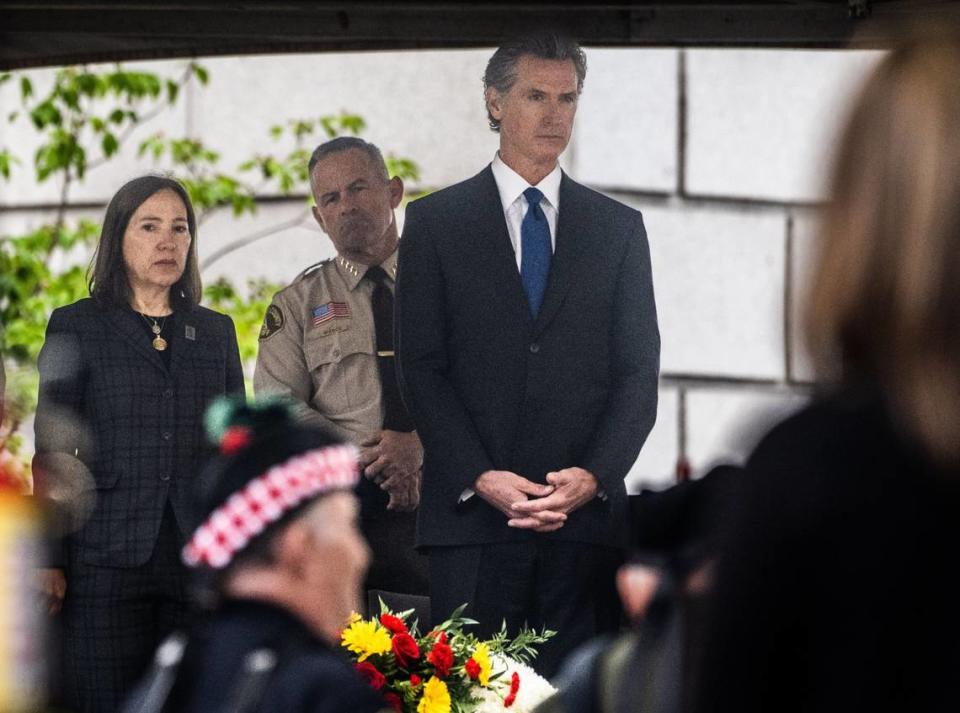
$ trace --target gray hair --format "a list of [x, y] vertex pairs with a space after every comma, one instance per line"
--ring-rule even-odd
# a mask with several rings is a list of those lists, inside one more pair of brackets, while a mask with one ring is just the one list
[[318, 163], [333, 154], [355, 149], [364, 152], [368, 157], [373, 165], [379, 169], [385, 181], [389, 180], [389, 173], [381, 151], [377, 146], [358, 137], [346, 136], [341, 136], [328, 141], [318, 146], [313, 152], [308, 163], [308, 173], [312, 188], [314, 169]]
[[[552, 32], [541, 32], [520, 37], [506, 42], [498, 48], [488, 62], [483, 79], [485, 90], [493, 87], [500, 95], [508, 93], [517, 79], [517, 64], [522, 57], [527, 56], [549, 60], [569, 60], [573, 62], [577, 77], [577, 91], [581, 92], [587, 69], [585, 54], [577, 42], [567, 36]], [[491, 115], [488, 108], [487, 112], [490, 129], [496, 132], [500, 131], [500, 122]]]

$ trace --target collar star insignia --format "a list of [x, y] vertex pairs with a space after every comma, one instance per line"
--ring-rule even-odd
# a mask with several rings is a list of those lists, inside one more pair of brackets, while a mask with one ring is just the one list
[[337, 260], [341, 267], [355, 277], [360, 275], [359, 268], [351, 262], [347, 260], [341, 256], [337, 256]]

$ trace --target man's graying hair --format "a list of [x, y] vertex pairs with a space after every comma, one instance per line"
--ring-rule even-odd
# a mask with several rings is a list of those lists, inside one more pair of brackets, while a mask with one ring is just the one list
[[335, 138], [320, 145], [313, 151], [308, 164], [308, 173], [312, 187], [314, 169], [319, 162], [333, 154], [355, 149], [364, 152], [375, 166], [380, 170], [385, 181], [389, 179], [389, 173], [380, 149], [375, 145], [360, 138], [348, 136], [344, 136]]
[[[582, 90], [587, 69], [585, 53], [572, 38], [553, 32], [544, 32], [522, 36], [506, 42], [498, 48], [488, 62], [483, 79], [485, 89], [493, 88], [501, 95], [509, 92], [516, 80], [518, 62], [524, 55], [547, 60], [572, 60], [576, 71], [578, 93]], [[491, 129], [497, 133], [500, 129], [500, 122], [491, 115], [488, 108], [488, 120]]]

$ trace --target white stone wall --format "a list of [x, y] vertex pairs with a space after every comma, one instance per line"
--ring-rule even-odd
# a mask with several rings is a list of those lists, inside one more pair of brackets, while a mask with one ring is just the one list
[[[804, 279], [815, 250], [816, 204], [822, 197], [823, 176], [837, 127], [859, 83], [880, 56], [878, 52], [738, 50], [588, 49], [589, 70], [573, 139], [562, 163], [572, 176], [644, 211], [650, 241], [663, 347], [659, 418], [628, 480], [631, 490], [672, 484], [680, 460], [699, 476], [716, 462], [739, 462], [762, 429], [803, 402], [813, 373], [803, 352], [799, 321]], [[480, 78], [491, 50], [439, 51], [219, 58], [202, 61], [212, 75], [209, 88], [190, 93], [177, 109], [165, 113], [149, 129], [196, 136], [221, 152], [228, 171], [254, 153], [275, 150], [267, 131], [272, 124], [347, 110], [367, 118], [366, 136], [389, 153], [415, 158], [422, 166], [422, 187], [438, 188], [473, 174], [492, 158], [498, 140], [486, 127]], [[236, 239], [287, 222], [291, 226], [239, 250], [212, 266], [204, 278], [262, 276], [285, 283], [306, 265], [332, 255], [330, 244], [311, 221], [304, 197], [263, 203], [256, 216], [235, 220], [227, 214], [216, 215], [201, 227], [201, 257]], [[57, 199], [57, 186], [35, 186], [23, 170], [15, 182], [0, 185], [0, 235], [16, 232], [50, 215], [42, 209]], [[94, 211], [124, 179], [154, 168], [128, 151], [106, 169], [94, 172], [73, 197]], [[0, 145], [14, 146], [28, 165], [33, 149], [30, 129], [11, 130], [0, 123]], [[0, 87], [0, 110], [4, 116], [16, 106], [15, 84]], [[180, 62], [143, 63], [171, 77], [180, 72]], [[50, 78], [47, 70], [30, 73], [40, 83]]]

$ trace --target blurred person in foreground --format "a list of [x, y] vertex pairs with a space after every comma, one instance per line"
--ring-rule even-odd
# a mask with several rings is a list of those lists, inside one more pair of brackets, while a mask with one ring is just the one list
[[207, 583], [198, 589], [209, 615], [193, 627], [189, 640], [174, 635], [158, 649], [157, 663], [124, 710], [132, 713], [232, 711], [323, 712], [371, 712], [386, 708], [383, 701], [338, 652], [339, 632], [359, 604], [360, 590], [371, 555], [358, 529], [358, 503], [351, 491], [359, 481], [358, 450], [336, 441], [320, 429], [295, 422], [290, 407], [274, 401], [248, 406], [226, 399], [212, 408], [207, 420], [212, 440], [219, 443], [220, 455], [210, 462], [200, 477], [203, 518], [184, 549], [183, 558]]
[[77, 711], [112, 712], [145, 668], [157, 643], [184, 620], [187, 604], [185, 571], [178, 556], [192, 517], [192, 482], [206, 455], [202, 419], [205, 407], [219, 395], [243, 392], [243, 376], [234, 326], [230, 318], [199, 306], [201, 286], [197, 257], [196, 220], [187, 192], [176, 180], [159, 176], [144, 176], [126, 183], [108, 203], [89, 281], [91, 297], [52, 312], [38, 363], [40, 382], [35, 424], [34, 491], [56, 505], [55, 529], [66, 534], [61, 559], [41, 574], [52, 612], [62, 609], [63, 682], [67, 706]]
[[717, 554], [718, 534], [740, 484], [743, 469], [731, 464], [717, 464], [703, 476], [660, 492], [646, 491], [631, 499], [631, 559], [617, 572], [617, 589], [625, 612], [631, 623], [630, 629], [616, 636], [606, 635], [595, 638], [568, 656], [554, 681], [559, 691], [536, 709], [536, 713], [615, 713], [619, 711], [673, 713], [689, 710], [688, 692], [698, 664], [702, 645], [703, 606], [709, 595], [713, 562]]
[[716, 571], [713, 608], [695, 700], [696, 712], [811, 711], [954, 711], [960, 709], [960, 590], [949, 575], [960, 539], [960, 85], [960, 34], [934, 33], [903, 41], [880, 62], [856, 101], [834, 159], [830, 201], [823, 216], [818, 257], [807, 307], [807, 336], [824, 382], [830, 384], [810, 406], [770, 431], [749, 459], [745, 488]]

